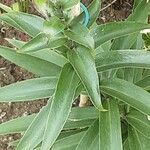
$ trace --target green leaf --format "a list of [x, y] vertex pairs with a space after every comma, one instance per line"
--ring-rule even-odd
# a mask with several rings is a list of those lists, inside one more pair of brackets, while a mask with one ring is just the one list
[[70, 27], [70, 29], [64, 31], [64, 33], [67, 37], [73, 41], [75, 41], [75, 42], [80, 44], [90, 49], [94, 49], [94, 40], [92, 36], [90, 34], [88, 28], [84, 27], [82, 24], [78, 23], [79, 24], [76, 24]]
[[64, 30], [65, 26], [64, 24], [58, 17], [54, 16], [52, 18], [51, 16], [49, 20], [44, 22], [43, 26], [44, 30], [43, 32], [46, 34], [49, 34], [50, 36], [54, 36]]
[[112, 22], [100, 25], [93, 29], [91, 34], [93, 35], [96, 45], [96, 47], [97, 47], [106, 42], [113, 39], [123, 36], [134, 33], [135, 32], [140, 31], [144, 29], [150, 28], [150, 25], [148, 24], [141, 23], [135, 22], [125, 21], [127, 22]]
[[32, 122], [33, 119], [35, 118], [36, 114], [31, 115], [22, 117], [21, 117], [14, 119], [11, 120], [0, 124], [0, 135], [10, 134], [15, 133], [20, 133], [25, 131], [29, 126]]
[[35, 57], [36, 57], [49, 62], [57, 65], [58, 66], [63, 67], [68, 61], [64, 56], [60, 54], [53, 50], [51, 50], [47, 48], [48, 49], [44, 49], [34, 52], [28, 54]]
[[31, 79], [24, 81], [19, 82], [9, 85], [5, 86], [0, 88], [0, 102], [14, 102], [23, 101], [36, 100], [44, 98], [47, 98], [53, 95], [55, 87], [56, 87], [57, 79], [58, 78], [52, 77], [44, 77], [42, 78]]
[[23, 47], [20, 48], [19, 52], [23, 52], [24, 53], [37, 51], [42, 49], [47, 48], [49, 39], [48, 38], [44, 33], [41, 33], [39, 34], [35, 37], [25, 44], [24, 43]]
[[109, 51], [98, 53], [98, 55], [96, 55], [95, 61], [98, 73], [99, 72], [105, 71], [109, 69], [120, 68], [128, 67], [139, 68], [145, 68], [150, 69], [150, 53], [149, 51], [139, 50], [120, 50], [116, 51]]
[[[17, 146], [16, 150], [23, 150], [32, 149], [34, 148], [42, 141], [43, 135], [45, 128], [47, 118], [48, 114], [48, 109], [50, 108], [52, 99], [51, 99], [45, 107], [44, 106], [35, 118], [34, 116], [34, 118], [31, 122], [24, 134], [19, 143]], [[8, 125], [10, 125], [9, 123]]]
[[130, 126], [129, 125], [128, 131], [129, 137], [128, 138], [129, 144], [129, 148], [132, 150], [149, 150], [150, 146], [150, 139], [145, 138], [142, 134], [138, 132], [133, 128]]
[[96, 120], [94, 119], [89, 119], [87, 120], [74, 121], [70, 121], [68, 120], [65, 125], [63, 129], [63, 130], [67, 130], [81, 128], [79, 129], [85, 128], [91, 126], [91, 124]]
[[100, 112], [99, 123], [99, 130], [100, 140], [99, 138], [100, 145], [100, 149], [109, 150], [122, 150], [122, 142], [120, 122], [120, 116], [118, 107], [118, 103], [117, 100], [113, 99], [109, 100], [105, 100], [104, 105], [103, 103], [104, 107], [109, 111], [105, 112]]
[[101, 4], [101, 0], [93, 0], [89, 6], [88, 9], [90, 16], [90, 20], [88, 24], [88, 27], [90, 27], [94, 24], [98, 17], [100, 12]]
[[83, 106], [83, 108], [77, 107], [78, 108], [74, 107], [76, 108], [72, 108], [71, 114], [69, 116], [68, 120], [75, 121], [85, 120], [98, 118], [99, 114], [99, 112], [96, 108], [95, 110], [95, 107], [88, 107], [84, 108]]
[[80, 1], [81, 0], [62, 0], [64, 1], [60, 0], [56, 0], [58, 4], [62, 6], [63, 9], [69, 9], [74, 6], [78, 4]]
[[[14, 133], [18, 133], [25, 132], [28, 128], [28, 131], [26, 133], [26, 137], [30, 138], [29, 134], [30, 135], [33, 136], [37, 135], [34, 133], [37, 133], [37, 129], [34, 128], [35, 125], [33, 124], [38, 124], [39, 128], [39, 131], [42, 130], [41, 133], [41, 140], [39, 141], [42, 141], [43, 131], [44, 131], [43, 120], [46, 122], [46, 116], [48, 115], [48, 106], [46, 106], [47, 108], [43, 107], [40, 112], [40, 113], [27, 116], [19, 117], [3, 123], [1, 124], [0, 125], [0, 135], [2, 135]], [[73, 121], [75, 120], [79, 120], [77, 119], [80, 118], [80, 114], [76, 115], [76, 113], [74, 115], [74, 111], [77, 112], [74, 109], [70, 114], [70, 115], [63, 129], [64, 131], [68, 130], [80, 128], [80, 129], [88, 127], [95, 121], [94, 117], [92, 118], [94, 119], [88, 119], [91, 118], [87, 116], [87, 119], [83, 118], [84, 119], [77, 121]], [[72, 116], [77, 116], [73, 118], [75, 119], [73, 120], [72, 121]], [[97, 116], [95, 117], [96, 119], [97, 117]], [[34, 147], [36, 145], [35, 143]], [[43, 117], [42, 119], [41, 116]], [[31, 124], [32, 122], [32, 125], [30, 125]], [[78, 108], [77, 110], [79, 110]], [[42, 113], [42, 115], [40, 114]], [[36, 116], [36, 120], [35, 118]], [[29, 124], [30, 126], [29, 128]], [[34, 134], [31, 134], [32, 133]], [[30, 139], [29, 140], [30, 142]]]
[[145, 114], [150, 115], [150, 93], [149, 93], [141, 88], [131, 83], [124, 80], [119, 79], [115, 78], [113, 79], [103, 80], [101, 83], [101, 89], [104, 93], [108, 93], [107, 94], [117, 98], [123, 101], [128, 104], [137, 109]]
[[140, 112], [136, 110], [130, 110], [130, 111], [126, 118], [128, 123], [132, 126], [139, 132], [143, 135], [150, 139], [150, 121], [148, 120], [148, 116], [144, 114], [143, 114]]
[[53, 146], [52, 145], [52, 150], [65, 150], [73, 146], [75, 146], [76, 147], [78, 143], [83, 136], [85, 132], [86, 131], [84, 131], [67, 137], [61, 139], [55, 142]]
[[135, 0], [134, 3], [134, 9], [140, 4], [143, 0]]
[[[149, 14], [150, 4], [150, 0], [148, 3], [147, 0], [142, 0], [141, 2], [136, 8], [133, 12], [128, 18], [127, 21], [134, 21], [142, 23], [147, 23], [147, 19]], [[112, 45], [111, 49], [115, 50], [124, 49], [128, 49], [132, 47], [132, 44], [133, 46], [138, 36], [139, 32], [136, 33], [128, 36], [127, 36], [119, 38], [114, 40]]]
[[26, 44], [26, 42], [14, 39], [5, 38], [5, 40], [7, 40], [10, 44], [14, 46], [18, 49], [21, 49], [19, 48], [23, 47], [24, 44]]
[[68, 51], [68, 56], [69, 60], [74, 68], [76, 72], [80, 78], [84, 85], [93, 103], [98, 109], [103, 110], [103, 108], [101, 102], [100, 94], [99, 89], [99, 81], [98, 76], [95, 65], [94, 59], [92, 55], [90, 50], [82, 46], [80, 46], [73, 50]]
[[35, 2], [36, 9], [46, 17], [47, 17], [47, 0], [33, 0], [34, 4]]
[[[73, 100], [75, 93], [79, 80], [75, 72], [70, 64], [66, 64], [63, 68], [60, 76], [54, 96], [51, 106], [49, 109], [49, 114], [47, 120], [46, 127], [44, 135], [41, 149], [44, 150], [51, 148], [61, 131], [66, 121], [69, 116], [69, 112], [70, 113]], [[49, 133], [50, 131], [50, 135]]]
[[145, 89], [146, 90], [150, 90], [150, 76], [147, 76], [141, 80], [137, 82], [136, 81], [136, 85], [141, 87]]
[[8, 12], [12, 11], [11, 7], [9, 7], [1, 3], [0, 4], [0, 8], [5, 11]]
[[27, 33], [29, 35], [33, 37], [34, 37], [42, 31], [43, 31], [43, 25], [44, 19], [40, 17], [33, 15], [20, 12], [18, 12], [12, 11], [14, 12], [5, 13], [1, 15], [0, 16], [0, 20], [3, 21], [11, 26], [12, 26], [17, 29]]
[[130, 150], [129, 146], [128, 137], [123, 144], [123, 150]]
[[40, 76], [58, 76], [60, 72], [61, 68], [58, 66], [54, 64], [43, 60], [29, 55], [18, 53], [12, 49], [5, 47], [0, 46], [0, 56], [1, 56], [10, 61], [23, 68], [24, 68], [33, 73]]
[[79, 142], [76, 148], [76, 150], [85, 150], [91, 146], [93, 141], [94, 141], [97, 136], [99, 133], [99, 123], [97, 119], [89, 128], [86, 132], [83, 137]]

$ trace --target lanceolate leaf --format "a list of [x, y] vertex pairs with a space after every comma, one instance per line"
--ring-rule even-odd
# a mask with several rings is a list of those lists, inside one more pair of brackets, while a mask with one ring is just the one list
[[64, 1], [60, 0], [56, 0], [58, 4], [60, 4], [61, 5], [63, 9], [68, 9], [74, 6], [75, 5], [76, 5], [81, 1], [79, 0], [62, 0]]
[[123, 150], [130, 150], [129, 145], [128, 138], [124, 141], [123, 146]]
[[27, 33], [29, 35], [33, 37], [40, 33], [43, 29], [43, 25], [44, 19], [40, 18], [40, 17], [29, 14], [24, 13], [20, 12], [18, 12], [12, 11], [14, 12], [5, 13], [1, 15], [0, 16], [0, 20], [5, 22], [11, 26], [15, 27], [15, 28]]
[[147, 92], [141, 88], [131, 83], [124, 80], [119, 79], [115, 78], [113, 79], [103, 80], [101, 83], [101, 90], [109, 95], [110, 95], [119, 99], [123, 101], [128, 104], [137, 109], [145, 114], [150, 115], [150, 97], [150, 93]]
[[148, 139], [145, 137], [140, 133], [136, 130], [130, 126], [129, 125], [128, 133], [129, 135], [128, 140], [129, 144], [129, 148], [132, 150], [149, 150], [150, 146], [150, 139]]
[[128, 67], [139, 68], [145, 68], [150, 69], [150, 53], [149, 51], [139, 50], [120, 50], [116, 51], [111, 51], [98, 53], [98, 55], [96, 55], [95, 61], [97, 69], [98, 72], [105, 71], [109, 69], [118, 68]]
[[97, 119], [89, 128], [86, 132], [83, 137], [79, 142], [76, 148], [76, 150], [85, 150], [89, 148], [92, 144], [92, 143], [95, 139], [99, 133], [99, 123]]
[[121, 135], [120, 118], [118, 106], [117, 100], [113, 99], [109, 100], [105, 100], [104, 105], [104, 107], [109, 111], [105, 112], [100, 112], [99, 123], [99, 130], [100, 140], [99, 138], [100, 145], [100, 149], [109, 150], [122, 150], [122, 140]]
[[78, 24], [71, 26], [70, 29], [64, 31], [64, 33], [67, 37], [73, 41], [75, 41], [75, 42], [80, 44], [90, 49], [94, 49], [94, 40], [92, 36], [90, 34], [88, 29], [81, 24], [79, 22]]
[[95, 21], [96, 21], [98, 16], [100, 12], [101, 4], [101, 0], [93, 0], [89, 6], [88, 9], [90, 16], [90, 20], [88, 24], [88, 27], [92, 26]]
[[0, 135], [2, 135], [14, 133], [20, 133], [26, 131], [26, 130], [32, 122], [36, 115], [37, 114], [32, 114], [34, 115], [24, 116], [26, 117], [21, 117], [14, 119], [11, 120], [3, 123], [1, 124], [0, 125]]
[[74, 109], [73, 107], [70, 115], [68, 119], [68, 120], [75, 121], [85, 120], [89, 119], [93, 119], [98, 118], [99, 112], [96, 108], [95, 110], [95, 107], [84, 107], [86, 108], [82, 107], [84, 108], [76, 107], [78, 108], [75, 107]]
[[93, 150], [94, 147], [94, 150], [99, 150], [99, 144], [100, 146], [99, 139], [99, 134], [98, 134], [88, 149], [89, 150]]
[[46, 48], [48, 49], [44, 49], [34, 52], [28, 54], [35, 57], [36, 57], [49, 62], [57, 65], [58, 66], [63, 67], [68, 61], [64, 56], [60, 54], [53, 50]]
[[74, 68], [76, 72], [80, 78], [84, 85], [93, 103], [99, 110], [103, 110], [101, 102], [100, 94], [99, 89], [99, 81], [98, 76], [95, 65], [94, 59], [92, 55], [90, 50], [82, 46], [80, 46], [75, 49], [68, 52], [68, 56], [69, 60]]
[[49, 114], [47, 118], [47, 122], [45, 131], [44, 135], [41, 149], [43, 150], [47, 150], [51, 148], [51, 147], [54, 143], [62, 129], [66, 121], [69, 116], [69, 112], [70, 113], [73, 100], [75, 93], [79, 80], [74, 70], [70, 64], [66, 64], [63, 68], [60, 76], [54, 96], [51, 106], [49, 110]]
[[47, 22], [46, 20], [43, 25], [44, 31], [45, 34], [49, 34], [50, 36], [54, 36], [62, 31], [65, 27], [64, 23], [57, 17], [55, 16], [51, 17], [50, 18]]
[[[24, 136], [29, 138], [28, 142], [29, 140], [30, 142], [30, 138], [32, 139], [32, 136], [35, 136], [37, 134], [39, 134], [39, 133], [35, 131], [37, 131], [37, 129], [34, 129], [34, 124], [38, 124], [39, 127], [40, 137], [38, 137], [42, 139], [39, 141], [42, 141], [44, 127], [43, 124], [45, 123], [41, 122], [44, 120], [46, 123], [48, 113], [48, 106], [46, 106], [47, 108], [42, 108], [42, 111], [41, 109], [40, 113], [27, 116], [19, 117], [3, 123], [1, 124], [0, 125], [0, 135], [2, 135], [14, 133], [19, 133], [24, 132], [28, 129]], [[77, 110], [73, 109], [71, 112], [67, 121], [64, 126], [63, 130], [68, 130], [80, 128], [80, 129], [88, 127], [94, 122], [96, 118], [99, 118], [96, 116], [91, 118], [93, 119], [88, 119], [90, 118], [89, 116], [91, 115], [87, 115], [87, 119], [83, 118], [79, 120], [77, 119], [80, 118], [80, 114], [77, 115], [76, 111], [78, 110], [80, 113], [80, 108], [75, 109]], [[72, 116], [76, 116], [74, 118], [74, 120], [72, 120]], [[42, 117], [41, 119], [41, 114], [43, 115]], [[34, 120], [35, 116], [37, 118]], [[30, 126], [31, 122], [33, 124]], [[34, 135], [30, 134], [32, 133], [34, 134]], [[37, 143], [35, 145], [39, 143], [37, 141]], [[86, 110], [85, 112], [82, 113], [86, 113]], [[31, 135], [31, 138], [30, 136], [28, 135]], [[43, 119], [44, 118], [46, 119]]]
[[47, 16], [47, 0], [33, 0], [34, 4], [35, 3], [37, 11], [38, 9], [40, 13], [42, 13], [46, 18]]
[[[128, 18], [127, 21], [134, 21], [142, 23], [147, 23], [148, 14], [149, 14], [150, 5], [150, 1], [144, 0], [142, 0], [133, 12]], [[126, 49], [131, 48], [131, 47], [135, 42], [138, 36], [139, 32], [136, 33], [128, 36], [127, 36], [116, 39], [113, 41], [112, 48], [113, 50]]]
[[8, 12], [12, 11], [11, 7], [9, 7], [1, 3], [0, 4], [0, 8], [5, 11]]
[[31, 150], [35, 148], [42, 140], [43, 136], [43, 131], [44, 133], [47, 118], [48, 114], [48, 109], [50, 108], [51, 104], [51, 100], [49, 100], [48, 104], [43, 108], [42, 109], [36, 117], [35, 116], [33, 120], [30, 124], [30, 125], [24, 134], [19, 143], [17, 146], [16, 150], [25, 150], [29, 149]]
[[38, 99], [47, 98], [53, 95], [55, 88], [56, 88], [57, 78], [53, 77], [44, 77], [42, 78], [31, 79], [24, 81], [18, 82], [4, 87], [0, 88], [0, 102], [12, 102], [25, 101], [34, 100]]
[[136, 85], [137, 85], [145, 89], [146, 90], [150, 90], [150, 76], [147, 76], [141, 80], [137, 82], [136, 81]]
[[7, 41], [18, 49], [20, 49], [25, 43], [26, 45], [26, 42], [14, 39], [5, 38], [6, 41], [7, 39]]
[[143, 29], [145, 29], [150, 28], [150, 25], [148, 24], [140, 23], [132, 21], [134, 22], [127, 21], [129, 22], [125, 21], [127, 22], [113, 22], [105, 24], [100, 25], [95, 28], [94, 29], [91, 34], [93, 35], [96, 45], [96, 47], [100, 46], [102, 44], [107, 41], [123, 36], [128, 35], [126, 34], [131, 34], [135, 32], [140, 31]]
[[19, 52], [25, 52], [23, 53], [28, 52], [32, 52], [37, 51], [42, 49], [47, 48], [48, 43], [49, 39], [48, 38], [44, 33], [41, 33], [39, 34], [24, 45], [22, 45], [24, 46], [20, 48]]
[[61, 139], [55, 142], [53, 146], [52, 145], [52, 150], [65, 150], [70, 147], [75, 146], [76, 147], [81, 138], [84, 136], [85, 132], [86, 131], [84, 131], [67, 137]]
[[140, 112], [136, 110], [130, 110], [129, 114], [127, 116], [127, 122], [132, 126], [139, 132], [145, 136], [150, 139], [150, 121], [148, 120], [148, 116], [144, 114], [143, 114]]
[[29, 55], [23, 54], [21, 54], [17, 52], [12, 49], [0, 46], [0, 56], [1, 56], [10, 61], [21, 67], [22, 67], [35, 74], [41, 76], [58, 76], [60, 72], [61, 69], [62, 68], [54, 64], [43, 60]]
[[65, 125], [63, 129], [63, 130], [67, 130], [81, 128], [81, 129], [84, 128], [91, 126], [91, 123], [92, 125], [95, 120], [96, 119], [88, 119], [86, 120], [74, 121], [70, 121], [68, 120]]

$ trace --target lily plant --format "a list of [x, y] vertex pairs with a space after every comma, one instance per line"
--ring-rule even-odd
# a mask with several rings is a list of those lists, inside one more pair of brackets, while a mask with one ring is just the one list
[[[101, 8], [101, 0], [93, 0], [88, 7], [89, 19], [90, 19], [86, 27], [83, 23], [84, 13], [82, 10], [80, 15], [76, 17], [72, 17], [71, 12], [72, 8], [80, 2], [79, 0], [34, 0], [34, 4], [36, 8], [41, 14], [41, 16], [16, 11], [0, 3], [0, 7], [6, 12], [0, 15], [0, 21], [20, 31], [25, 33], [30, 37], [28, 42], [18, 40], [5, 38], [13, 47], [8, 47], [0, 46], [0, 56], [25, 69], [34, 74], [35, 78], [11, 84], [0, 88], [0, 103], [18, 102], [33, 101], [46, 98], [49, 99], [46, 106], [41, 109], [39, 113], [21, 117], [0, 124], [0, 135], [16, 133], [21, 133], [22, 138], [9, 144], [17, 150], [99, 150], [149, 150], [150, 146], [150, 87], [150, 52], [145, 47], [142, 38], [141, 30], [149, 29], [150, 25], [147, 23], [150, 7], [150, 3], [146, 0], [139, 0], [135, 1], [132, 13], [125, 21], [105, 23], [99, 25], [96, 21]], [[83, 93], [88, 96], [91, 102], [91, 106], [81, 107], [71, 107], [76, 97]]]

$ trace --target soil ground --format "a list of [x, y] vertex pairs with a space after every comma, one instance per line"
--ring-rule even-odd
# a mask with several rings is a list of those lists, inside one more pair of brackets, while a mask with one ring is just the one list
[[[16, 103], [0, 103], [0, 123], [2, 123], [9, 120], [20, 116], [27, 115], [38, 112], [42, 106], [46, 104], [46, 100], [39, 100], [37, 101], [32, 102]], [[0, 85], [1, 87], [19, 81], [35, 77], [32, 74], [23, 69], [8, 61], [3, 58], [0, 58]], [[123, 20], [131, 13], [133, 2], [132, 0], [116, 0], [114, 4], [107, 8], [102, 11], [101, 12], [99, 16], [98, 21], [99, 23], [103, 23], [116, 20], [116, 21], [121, 20]], [[23, 33], [17, 31], [7, 26], [2, 26], [4, 25], [0, 24], [0, 45], [11, 46], [3, 39], [6, 38], [11, 38], [15, 37], [22, 40], [27, 41], [28, 37]], [[0, 150], [12, 150], [12, 148], [8, 147], [8, 143], [15, 140], [19, 138], [21, 136], [18, 134], [11, 134], [13, 135], [1, 136], [0, 137]], [[102, 8], [104, 8], [112, 2], [114, 0], [103, 0]], [[11, 0], [1, 0], [1, 3], [11, 6], [12, 2]], [[30, 9], [30, 13], [36, 13], [31, 4]], [[91, 1], [89, 0], [83, 0], [83, 2], [86, 6]]]

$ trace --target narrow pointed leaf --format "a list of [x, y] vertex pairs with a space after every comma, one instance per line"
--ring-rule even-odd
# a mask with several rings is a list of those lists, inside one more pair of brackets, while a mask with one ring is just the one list
[[136, 110], [130, 110], [129, 114], [127, 116], [127, 122], [132, 126], [139, 132], [145, 136], [150, 139], [150, 121], [148, 120], [148, 116], [143, 114], [140, 112]]
[[128, 21], [124, 22], [112, 22], [100, 25], [95, 28], [94, 29], [91, 34], [92, 34], [96, 43], [96, 47], [97, 47], [106, 42], [113, 39], [123, 36], [134, 33], [138, 31], [140, 31], [144, 29], [150, 28], [150, 25], [148, 24], [140, 23], [132, 21]]
[[[40, 122], [44, 120], [43, 119], [44, 117], [45, 118], [45, 120], [43, 121], [47, 122], [46, 121], [46, 115], [48, 115], [48, 105], [47, 108], [42, 108], [42, 111], [41, 109], [40, 113], [27, 116], [19, 117], [15, 119], [10, 120], [1, 124], [0, 125], [0, 135], [2, 135], [14, 133], [18, 133], [25, 132], [28, 128], [28, 130], [24, 136], [29, 138], [28, 142], [29, 140], [30, 142], [30, 136], [28, 135], [31, 135], [31, 140], [32, 138], [32, 136], [36, 136], [36, 134], [39, 134], [35, 128], [34, 127], [35, 125], [33, 124], [38, 124], [40, 128], [39, 127], [40, 137], [41, 137], [40, 141], [42, 141], [44, 127], [43, 124], [44, 122]], [[82, 129], [83, 128], [89, 127], [95, 120], [93, 116], [93, 119], [89, 119], [88, 115], [86, 120], [84, 117], [84, 119], [77, 121], [73, 121], [75, 120], [79, 120], [77, 119], [80, 118], [80, 114], [76, 115], [78, 114], [74, 113], [74, 109], [70, 114], [70, 115], [67, 121], [64, 126], [63, 130], [68, 130], [80, 128]], [[77, 116], [73, 118], [75, 119], [73, 120], [72, 121], [72, 116]], [[32, 147], [37, 146], [35, 145], [39, 143], [37, 141], [37, 143]], [[33, 125], [30, 126], [31, 122]], [[43, 116], [41, 114], [41, 113], [44, 114]], [[41, 115], [43, 117], [41, 119]], [[78, 108], [77, 110], [79, 110]], [[36, 120], [35, 118], [36, 116]], [[95, 118], [97, 118], [96, 116]], [[40, 131], [41, 130], [43, 131]], [[31, 134], [32, 133], [34, 134]]]
[[26, 42], [14, 39], [5, 38], [6, 41], [7, 39], [7, 41], [18, 49], [20, 49], [25, 43], [26, 45]]
[[29, 55], [23, 54], [21, 54], [17, 52], [12, 49], [5, 47], [0, 46], [0, 56], [1, 56], [10, 61], [21, 67], [22, 67], [35, 74], [41, 76], [58, 76], [60, 72], [61, 68], [58, 66], [54, 64], [40, 59]]
[[89, 119], [87, 120], [73, 121], [68, 120], [64, 126], [63, 130], [67, 130], [81, 128], [79, 129], [85, 128], [91, 126], [91, 123], [92, 125], [95, 120], [96, 119]]
[[93, 142], [92, 140], [92, 143], [88, 149], [89, 150], [93, 150], [94, 147], [94, 150], [99, 150], [100, 145], [99, 147], [100, 143], [99, 142], [99, 133], [94, 140]]
[[84, 85], [93, 103], [97, 108], [101, 110], [103, 109], [102, 107], [100, 95], [99, 88], [99, 81], [98, 76], [95, 65], [94, 59], [92, 55], [90, 50], [84, 47], [81, 46], [77, 48], [71, 51], [71, 49], [68, 53], [68, 56], [69, 60], [74, 68], [76, 72], [80, 78]]
[[[147, 21], [149, 13], [150, 5], [150, 1], [144, 0], [142, 0], [133, 12], [127, 19], [127, 21], [135, 21], [141, 23], [147, 23]], [[132, 47], [136, 41], [136, 40], [138, 36], [139, 32], [137, 32], [134, 34], [123, 37], [121, 37], [119, 38], [114, 40], [112, 45], [111, 49], [116, 50], [123, 49], [127, 49]]]
[[61, 131], [66, 121], [69, 116], [70, 110], [71, 112], [71, 107], [75, 93], [79, 80], [74, 70], [70, 64], [66, 64], [63, 68], [59, 79], [52, 103], [50, 108], [45, 131], [44, 135], [41, 149], [44, 150], [51, 148]]
[[123, 144], [123, 150], [130, 150], [129, 146], [128, 137]]
[[0, 89], [0, 102], [12, 102], [25, 101], [41, 99], [43, 98], [47, 98], [53, 95], [55, 88], [56, 88], [57, 78], [53, 77], [44, 77], [42, 78], [31, 79], [24, 81], [19, 82], [9, 85], [5, 86], [1, 88]]
[[[90, 34], [88, 28], [85, 27], [81, 24], [77, 24], [71, 27], [70, 28], [70, 29], [64, 31], [64, 33], [67, 37], [73, 41], [75, 41], [75, 42], [80, 44], [90, 49], [94, 49], [94, 40], [92, 36]], [[79, 33], [81, 34], [78, 34]]]
[[99, 123], [97, 119], [89, 128], [86, 132], [83, 137], [79, 142], [76, 148], [76, 150], [85, 150], [91, 146], [93, 141], [94, 141], [97, 136], [99, 133]]
[[72, 121], [78, 121], [82, 120], [93, 119], [98, 118], [99, 114], [99, 112], [96, 108], [95, 110], [95, 107], [89, 107], [83, 108], [85, 107], [81, 108], [83, 107], [79, 107], [75, 108], [72, 108], [71, 114], [70, 114], [68, 119]]
[[49, 39], [48, 38], [44, 33], [40, 33], [42, 34], [39, 34], [24, 45], [23, 44], [23, 48], [22, 46], [19, 52], [25, 52], [23, 53], [28, 52], [32, 52], [40, 50], [46, 48], [48, 44]]
[[91, 27], [97, 19], [100, 12], [101, 4], [101, 0], [93, 0], [90, 5], [88, 9], [90, 16], [90, 20], [88, 24], [88, 27]]
[[104, 93], [108, 93], [107, 94], [117, 98], [123, 101], [128, 104], [137, 109], [145, 114], [150, 115], [150, 97], [150, 93], [149, 93], [141, 88], [131, 83], [124, 80], [119, 79], [115, 78], [113, 79], [103, 80], [101, 83], [101, 89]]
[[120, 118], [118, 106], [117, 100], [113, 99], [109, 100], [106, 100], [104, 103], [104, 107], [109, 111], [107, 112], [100, 112], [99, 123], [99, 130], [100, 140], [99, 138], [100, 145], [100, 149], [111, 150], [122, 150], [122, 139], [121, 135]]
[[76, 5], [81, 1], [79, 0], [62, 0], [64, 1], [60, 0], [57, 0], [58, 4], [60, 4], [61, 5], [63, 9], [69, 9], [75, 5]]
[[53, 146], [52, 145], [52, 150], [65, 150], [70, 147], [75, 146], [77, 146], [78, 143], [83, 136], [85, 132], [86, 131], [84, 131], [67, 137], [61, 139], [55, 142]]
[[3, 123], [1, 124], [0, 125], [0, 135], [10, 134], [15, 133], [20, 133], [25, 131], [29, 126], [32, 122], [33, 119], [35, 118], [36, 114], [32, 114], [34, 115], [24, 116], [26, 117], [21, 117], [14, 119], [11, 120]]
[[[17, 146], [16, 150], [25, 150], [29, 149], [31, 150], [35, 148], [41, 141], [43, 137], [43, 133], [45, 129], [46, 122], [48, 114], [48, 109], [49, 109], [51, 105], [51, 101], [49, 100], [48, 104], [43, 108], [41, 110], [35, 118], [34, 116], [34, 118], [30, 125], [27, 129], [20, 141], [18, 145]], [[37, 130], [38, 129], [40, 130]]]
[[52, 17], [51, 16], [49, 20], [44, 22], [43, 26], [44, 30], [43, 28], [44, 31], [42, 31], [46, 34], [50, 34], [48, 35], [53, 36], [61, 32], [65, 27], [64, 23], [57, 17], [55, 16]]
[[146, 90], [150, 90], [150, 76], [147, 76], [141, 80], [137, 82], [136, 81], [136, 85], [141, 87], [145, 89]]
[[11, 7], [9, 7], [1, 3], [0, 4], [0, 8], [5, 11], [8, 12], [12, 11]]
[[[5, 13], [1, 15], [0, 16], [0, 20], [3, 21], [11, 26], [13, 26], [15, 28], [27, 33], [29, 35], [33, 37], [40, 33], [43, 29], [43, 25], [44, 19], [40, 17], [33, 15], [20, 12], [12, 11], [14, 12]], [[7, 19], [8, 18], [10, 19]]]
[[130, 67], [137, 68], [145, 68], [150, 69], [150, 53], [149, 51], [133, 50], [120, 50], [116, 51], [111, 51], [98, 53], [98, 55], [96, 55], [95, 61], [97, 69], [98, 72], [105, 71], [109, 69], [118, 68]]
[[48, 49], [44, 49], [34, 52], [28, 54], [30, 55], [41, 59], [52, 63], [57, 65], [58, 66], [63, 67], [68, 61], [64, 56], [60, 54], [55, 51]]
[[131, 150], [135, 150], [133, 149], [138, 150], [149, 150], [150, 146], [150, 139], [148, 139], [145, 137], [143, 135], [133, 128], [129, 126], [128, 133], [129, 135], [128, 139], [129, 143], [129, 147]]
[[46, 17], [47, 17], [47, 8], [48, 10], [47, 5], [47, 0], [33, 0], [33, 1], [35, 4], [36, 9]]

